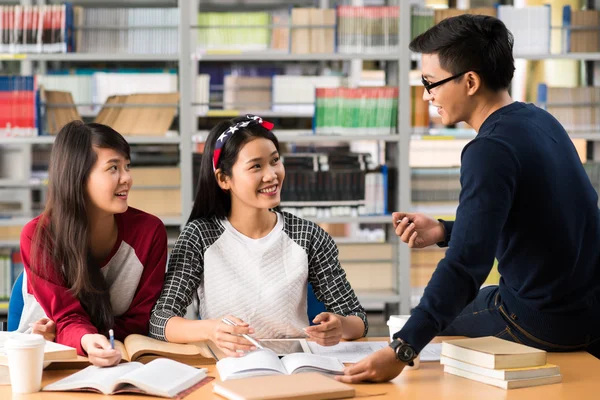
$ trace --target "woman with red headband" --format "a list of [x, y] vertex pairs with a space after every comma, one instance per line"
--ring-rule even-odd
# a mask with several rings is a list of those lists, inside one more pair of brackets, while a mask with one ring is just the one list
[[[150, 336], [179, 344], [210, 339], [229, 356], [239, 356], [255, 347], [241, 335], [252, 335], [258, 338], [283, 338], [308, 336], [323, 345], [335, 345], [342, 339], [354, 339], [364, 336], [368, 328], [366, 314], [350, 285], [338, 260], [338, 251], [332, 238], [316, 224], [279, 210], [280, 196], [285, 173], [280, 157], [278, 140], [271, 131], [273, 125], [257, 116], [249, 115], [220, 123], [209, 134], [201, 164], [198, 188], [192, 212], [172, 251], [162, 293], [152, 312], [150, 324]], [[326, 304], [327, 311], [316, 316], [311, 327], [307, 315], [307, 282], [312, 284], [318, 299]], [[201, 320], [187, 320], [182, 318], [195, 295], [199, 300]], [[236, 326], [222, 322], [227, 316]]]

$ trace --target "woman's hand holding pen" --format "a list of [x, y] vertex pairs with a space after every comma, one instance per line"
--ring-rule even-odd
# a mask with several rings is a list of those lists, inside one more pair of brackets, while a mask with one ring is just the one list
[[319, 314], [313, 319], [313, 323], [318, 324], [305, 328], [304, 330], [309, 336], [310, 339], [323, 346], [332, 346], [338, 344], [342, 338], [343, 334], [343, 324], [340, 316], [329, 312], [324, 312]]
[[105, 367], [117, 365], [121, 359], [121, 354], [119, 350], [113, 349], [108, 339], [104, 335], [98, 334], [87, 334], [82, 336], [81, 341], [81, 346], [86, 353], [91, 364], [102, 367]]
[[[256, 346], [254, 345], [242, 336], [243, 334], [250, 335], [254, 333], [254, 329], [250, 327], [248, 323], [246, 323], [240, 319], [232, 316], [228, 316], [226, 317], [237, 325], [233, 326], [226, 323], [221, 319], [217, 319], [213, 320], [214, 324], [211, 341], [212, 340], [227, 356], [236, 357], [244, 356], [245, 352], [251, 351], [256, 349]], [[238, 352], [239, 349], [243, 352]]]
[[421, 213], [413, 213], [393, 212], [392, 217], [396, 235], [411, 248], [423, 248], [444, 241], [445, 237], [445, 230], [443, 224], [439, 221]]

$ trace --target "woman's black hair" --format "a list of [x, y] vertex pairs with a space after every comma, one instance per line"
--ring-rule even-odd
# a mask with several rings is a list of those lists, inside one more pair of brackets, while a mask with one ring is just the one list
[[[217, 138], [230, 127], [240, 122], [249, 120], [246, 116], [220, 122], [211, 130], [205, 143], [204, 152], [202, 156], [198, 182], [193, 207], [187, 223], [199, 218], [209, 218], [216, 217], [222, 220], [229, 215], [231, 208], [231, 198], [229, 193], [221, 189], [217, 182], [213, 167], [213, 155]], [[227, 176], [231, 176], [233, 166], [237, 160], [239, 152], [246, 143], [257, 138], [264, 138], [272, 141], [279, 153], [280, 149], [278, 140], [271, 130], [267, 129], [258, 123], [251, 123], [246, 127], [240, 128], [226, 141], [221, 151], [216, 169], [220, 169]]]

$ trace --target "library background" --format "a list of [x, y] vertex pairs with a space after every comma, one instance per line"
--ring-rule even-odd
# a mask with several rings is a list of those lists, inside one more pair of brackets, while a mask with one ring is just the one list
[[[476, 135], [468, 125], [443, 126], [435, 111], [422, 101], [423, 89], [420, 80], [420, 55], [409, 52], [409, 40], [446, 17], [468, 13], [492, 15], [502, 19], [515, 36], [516, 73], [511, 89], [513, 99], [535, 103], [555, 115], [570, 133], [595, 188], [600, 190], [600, 86], [600, 0], [513, 0], [103, 0], [0, 0], [0, 320], [5, 319], [13, 282], [23, 268], [18, 250], [21, 227], [43, 210], [46, 196], [48, 159], [54, 136], [63, 124], [74, 119], [104, 123], [121, 132], [131, 144], [134, 185], [129, 195], [129, 205], [159, 216], [167, 228], [172, 247], [191, 210], [200, 158], [209, 129], [220, 120], [251, 112], [275, 123], [274, 131], [282, 143], [286, 177], [281, 204], [285, 210], [318, 223], [333, 236], [340, 250], [340, 261], [369, 316], [372, 336], [387, 336], [386, 319], [391, 312], [406, 314], [415, 306], [445, 250], [435, 247], [412, 251], [393, 234], [390, 213], [396, 210], [422, 211], [439, 218], [454, 219], [458, 199], [461, 148]], [[494, 267], [485, 284], [498, 283], [499, 275]]]

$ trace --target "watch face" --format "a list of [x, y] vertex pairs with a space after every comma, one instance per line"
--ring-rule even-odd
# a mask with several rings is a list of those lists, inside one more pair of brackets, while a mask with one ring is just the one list
[[402, 344], [398, 349], [398, 350], [397, 354], [399, 359], [404, 362], [409, 362], [413, 360], [415, 354], [414, 349], [410, 346], [406, 344]]

